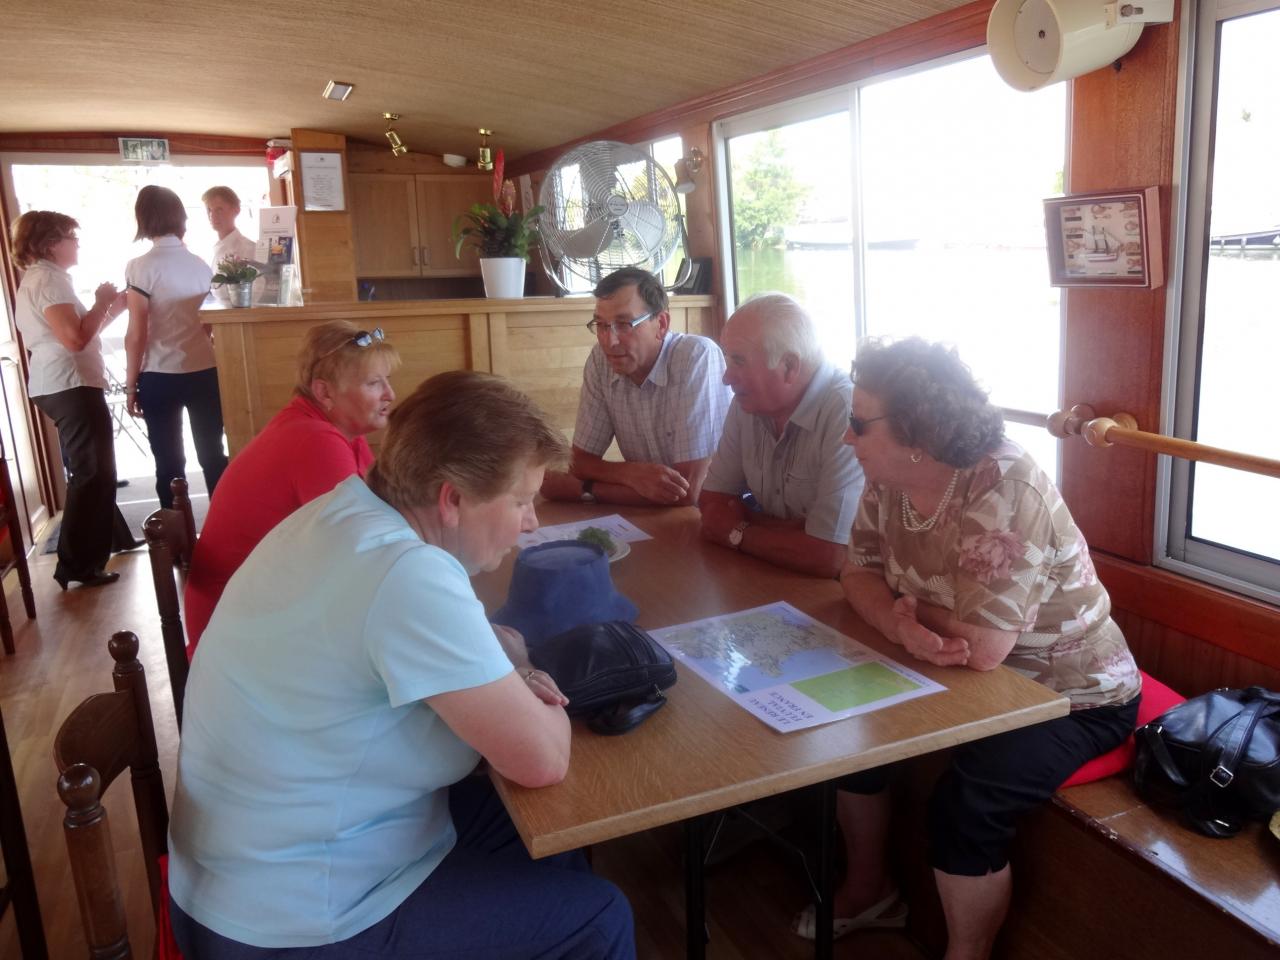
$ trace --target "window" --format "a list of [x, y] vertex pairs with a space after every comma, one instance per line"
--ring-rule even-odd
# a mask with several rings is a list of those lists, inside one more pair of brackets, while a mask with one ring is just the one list
[[[1280, 92], [1271, 66], [1275, 49], [1280, 49], [1280, 2], [1205, 0], [1193, 14], [1190, 100], [1186, 114], [1187, 164], [1180, 179], [1186, 185], [1182, 296], [1170, 299], [1179, 316], [1170, 348], [1176, 359], [1176, 377], [1169, 395], [1175, 436], [1270, 458], [1280, 458], [1280, 434], [1274, 419], [1274, 357], [1280, 354], [1280, 329], [1275, 308], [1280, 299], [1280, 180], [1276, 175], [1276, 159], [1280, 154]], [[1280, 485], [1275, 479], [1228, 468], [1176, 459], [1164, 469], [1168, 499], [1166, 566], [1274, 602], [1280, 599], [1280, 526], [1271, 519]]]
[[[1061, 315], [1059, 290], [1049, 286], [1042, 200], [1063, 191], [1066, 123], [1066, 84], [1028, 94], [1011, 89], [999, 79], [986, 56], [967, 56], [724, 121], [717, 129], [725, 150], [734, 303], [764, 290], [782, 290], [801, 299], [814, 317], [829, 360], [847, 366], [860, 335], [921, 337], [952, 343], [1000, 405], [1047, 414], [1059, 406]], [[1043, 428], [1010, 423], [1007, 430], [1052, 475], [1057, 472], [1058, 444]]]

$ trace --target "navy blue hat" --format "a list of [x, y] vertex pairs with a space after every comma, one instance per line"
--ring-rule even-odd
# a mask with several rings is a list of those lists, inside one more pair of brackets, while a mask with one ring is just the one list
[[516, 558], [507, 601], [492, 617], [492, 621], [518, 630], [529, 643], [536, 643], [578, 626], [618, 620], [634, 622], [639, 610], [630, 600], [616, 591], [611, 579], [606, 555], [598, 545], [575, 540], [559, 540], [532, 546], [520, 552]]

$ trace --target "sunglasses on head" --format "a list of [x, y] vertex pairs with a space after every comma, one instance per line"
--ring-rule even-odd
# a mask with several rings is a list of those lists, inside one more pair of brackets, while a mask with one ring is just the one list
[[380, 327], [370, 331], [359, 331], [317, 359], [323, 359], [350, 345], [362, 348], [368, 347], [374, 343], [384, 341], [384, 331]]
[[849, 416], [849, 428], [854, 435], [861, 437], [866, 431], [870, 424], [887, 418], [883, 415], [871, 418], [861, 418], [851, 415]]

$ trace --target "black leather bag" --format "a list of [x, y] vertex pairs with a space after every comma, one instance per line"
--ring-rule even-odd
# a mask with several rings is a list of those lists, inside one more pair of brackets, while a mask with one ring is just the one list
[[528, 645], [529, 657], [534, 666], [550, 674], [569, 701], [567, 712], [572, 716], [587, 716], [590, 729], [602, 734], [620, 734], [632, 729], [667, 702], [662, 691], [676, 682], [676, 670], [670, 655], [643, 630], [624, 620], [576, 627], [560, 634]]
[[1222, 689], [1187, 700], [1136, 731], [1135, 785], [1145, 799], [1179, 807], [1185, 820], [1196, 830], [1211, 837], [1235, 836], [1245, 820], [1265, 819], [1280, 809], [1280, 696], [1256, 685], [1247, 689]]

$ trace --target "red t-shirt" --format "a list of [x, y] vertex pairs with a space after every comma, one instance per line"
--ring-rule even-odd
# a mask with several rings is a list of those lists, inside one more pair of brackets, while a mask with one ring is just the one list
[[184, 594], [184, 617], [188, 640], [187, 654], [191, 656], [229, 579], [268, 532], [300, 506], [326, 493], [352, 474], [365, 475], [375, 459], [364, 437], [348, 440], [310, 400], [296, 396], [229, 464], [219, 482], [195, 548]]

